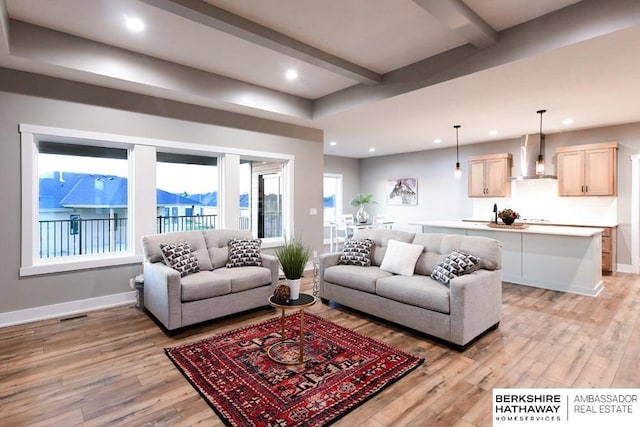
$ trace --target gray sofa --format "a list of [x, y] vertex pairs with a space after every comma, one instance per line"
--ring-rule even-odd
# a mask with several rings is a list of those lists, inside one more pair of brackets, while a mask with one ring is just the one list
[[[279, 264], [275, 256], [261, 253], [262, 266], [226, 267], [229, 255], [229, 243], [231, 239], [251, 239], [251, 232], [221, 229], [215, 230], [193, 231], [150, 235], [142, 237], [142, 246], [144, 257], [144, 307], [169, 331], [212, 319], [267, 305], [267, 301], [278, 283]], [[165, 264], [160, 244], [178, 243], [183, 241], [188, 242], [197, 259], [199, 271], [182, 277], [179, 272]]]
[[[457, 350], [463, 350], [485, 332], [497, 327], [501, 319], [502, 288], [501, 269], [502, 246], [498, 241], [483, 237], [472, 236], [420, 233], [416, 234], [394, 230], [370, 229], [356, 231], [354, 239], [371, 239], [374, 243], [371, 253], [371, 266], [339, 265], [340, 252], [321, 254], [319, 262], [320, 295], [323, 301], [332, 301], [438, 338]], [[396, 275], [380, 269], [390, 239], [421, 245], [425, 248], [416, 261], [414, 275]], [[480, 258], [477, 270], [452, 279], [448, 286], [430, 278], [432, 271], [455, 248]]]

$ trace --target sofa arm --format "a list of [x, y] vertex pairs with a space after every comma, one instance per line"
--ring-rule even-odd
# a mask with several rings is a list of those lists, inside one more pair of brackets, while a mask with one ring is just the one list
[[501, 270], [487, 270], [481, 269], [469, 274], [454, 278], [450, 283], [451, 340], [457, 344], [464, 345], [488, 329], [500, 322], [501, 318], [502, 292], [502, 277]]
[[320, 277], [323, 277], [323, 273], [325, 269], [331, 266], [337, 265], [342, 252], [335, 252], [329, 253], [321, 254], [318, 259], [319, 273]]
[[342, 252], [335, 252], [329, 253], [321, 254], [318, 259], [318, 271], [319, 287], [319, 291], [321, 298], [325, 294], [324, 289], [325, 284], [324, 279], [324, 275], [326, 268], [333, 266], [338, 264], [339, 259]]
[[271, 286], [275, 289], [279, 282], [279, 262], [276, 256], [268, 254], [262, 253], [261, 252], [261, 256], [263, 267], [268, 268], [271, 272], [271, 282], [272, 280]]
[[168, 330], [173, 330], [182, 326], [181, 299], [181, 282], [180, 273], [161, 262], [157, 262], [153, 263], [145, 261], [143, 265], [144, 281], [144, 300], [145, 308], [151, 312]]

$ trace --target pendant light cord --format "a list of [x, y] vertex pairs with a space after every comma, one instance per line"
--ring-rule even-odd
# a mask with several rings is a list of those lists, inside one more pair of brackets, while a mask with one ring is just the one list
[[543, 149], [544, 137], [542, 131], [542, 115], [547, 111], [543, 109], [544, 110], [538, 110], [537, 112], [540, 116], [540, 143], [541, 141], [539, 148], [539, 158], [543, 156]]
[[458, 129], [462, 126], [458, 125], [454, 125], [454, 127], [456, 130], [456, 162], [459, 163], [459, 148]]

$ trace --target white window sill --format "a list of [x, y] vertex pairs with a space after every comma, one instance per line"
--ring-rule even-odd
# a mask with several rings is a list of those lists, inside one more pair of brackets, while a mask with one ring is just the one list
[[261, 247], [264, 248], [275, 248], [280, 247], [284, 245], [284, 240], [281, 236], [277, 238], [270, 238], [262, 239], [262, 243]]
[[93, 257], [85, 256], [79, 257], [59, 258], [42, 261], [31, 266], [24, 266], [20, 268], [20, 277], [30, 276], [54, 273], [96, 268], [116, 266], [142, 263], [143, 258], [142, 255], [126, 254], [120, 254], [116, 255], [102, 255], [98, 257]]

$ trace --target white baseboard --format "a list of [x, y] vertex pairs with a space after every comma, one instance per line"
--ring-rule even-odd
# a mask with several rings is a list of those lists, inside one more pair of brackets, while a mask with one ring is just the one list
[[617, 272], [626, 273], [634, 273], [633, 268], [633, 266], [629, 264], [617, 264]]
[[136, 300], [136, 291], [131, 291], [122, 293], [87, 299], [45, 306], [13, 311], [12, 312], [0, 313], [0, 327], [4, 327], [67, 316], [124, 305], [135, 304]]

